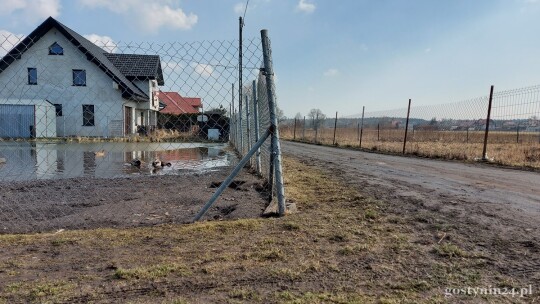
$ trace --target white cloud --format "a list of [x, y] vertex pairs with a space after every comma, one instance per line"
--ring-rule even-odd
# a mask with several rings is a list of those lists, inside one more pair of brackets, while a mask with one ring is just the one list
[[323, 73], [324, 76], [329, 77], [334, 77], [339, 75], [339, 71], [337, 69], [333, 68], [329, 69]]
[[117, 44], [111, 37], [107, 36], [102, 36], [95, 34], [91, 34], [89, 35], [84, 35], [84, 37], [90, 41], [103, 49], [108, 52], [112, 52], [113, 53], [117, 51], [118, 46]]
[[118, 14], [125, 15], [130, 23], [134, 22], [143, 32], [155, 33], [162, 27], [173, 29], [188, 30], [192, 28], [198, 21], [198, 16], [192, 13], [187, 14], [180, 8], [173, 8], [168, 4], [172, 1], [166, 0], [157, 0], [153, 1], [141, 0], [118, 0], [114, 1], [106, 0], [79, 0], [79, 3], [86, 7], [93, 8], [103, 8]]
[[60, 4], [60, 0], [2, 0], [1, 3], [2, 8], [0, 11], [0, 15], [7, 15], [14, 18], [13, 14], [18, 15], [20, 14], [17, 19], [31, 22], [36, 21], [42, 21], [49, 16], [56, 17], [60, 15], [61, 6]]
[[426, 53], [430, 53], [431, 52], [431, 48], [427, 48], [423, 51]]
[[206, 78], [211, 77], [214, 70], [214, 69], [211, 65], [205, 64], [192, 64], [192, 68], [193, 67], [195, 72], [200, 75]]
[[16, 10], [23, 9], [26, 7], [26, 1], [22, 0], [4, 0], [2, 4], [2, 13], [7, 14], [9, 14]]
[[14, 34], [8, 31], [4, 30], [0, 30], [0, 56], [4, 56], [6, 54], [16, 45], [22, 40], [23, 40], [25, 36], [23, 35]]
[[300, 0], [297, 6], [297, 9], [300, 11], [307, 13], [312, 13], [314, 12], [316, 8], [315, 4], [308, 2], [308, 0]]

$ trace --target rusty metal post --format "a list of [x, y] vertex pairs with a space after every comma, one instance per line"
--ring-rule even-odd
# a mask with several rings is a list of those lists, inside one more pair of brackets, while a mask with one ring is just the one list
[[380, 141], [380, 123], [378, 123], [377, 126], [377, 141]]
[[336, 111], [335, 121], [334, 128], [333, 143], [334, 146], [336, 143], [336, 136], [337, 124], [338, 112]]
[[487, 161], [487, 145], [489, 130], [489, 124], [491, 115], [492, 103], [494, 87], [493, 84], [490, 89], [490, 93], [488, 105], [488, 109], [487, 116], [485, 132], [484, 138], [484, 142], [482, 155], [482, 159], [483, 161]]
[[405, 133], [403, 147], [402, 154], [405, 154], [406, 148], [407, 136], [409, 121], [410, 111], [411, 103], [411, 99], [409, 99], [408, 108], [407, 116], [406, 120]]
[[363, 129], [364, 116], [365, 106], [363, 106], [361, 121], [360, 134], [359, 144], [359, 148], [363, 147], [362, 146]]
[[517, 136], [516, 143], [520, 144], [519, 143], [519, 129], [520, 127], [518, 122], [517, 129]]
[[467, 126], [466, 133], [466, 143], [469, 143], [469, 129]]

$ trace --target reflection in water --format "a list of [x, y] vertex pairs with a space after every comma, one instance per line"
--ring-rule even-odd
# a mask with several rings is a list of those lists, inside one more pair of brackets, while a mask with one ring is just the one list
[[[218, 167], [228, 166], [234, 157], [231, 153], [225, 152], [223, 144], [144, 143], [42, 143], [0, 142], [0, 156], [8, 161], [0, 166], [0, 181], [81, 177], [81, 176], [96, 177], [116, 177], [137, 174], [181, 174], [192, 171], [197, 172], [206, 171]], [[160, 160], [166, 163], [171, 163], [171, 167], [164, 167], [156, 170], [152, 166], [153, 160]], [[141, 160], [142, 164], [139, 168], [129, 164], [135, 159]]]

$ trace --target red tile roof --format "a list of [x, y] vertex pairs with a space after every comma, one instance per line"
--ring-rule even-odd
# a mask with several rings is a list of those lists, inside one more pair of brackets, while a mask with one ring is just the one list
[[159, 112], [166, 114], [176, 114], [174, 115], [183, 114], [195, 114], [200, 112], [199, 109], [202, 105], [201, 98], [186, 97], [182, 97], [179, 93], [175, 92], [159, 92], [158, 96], [160, 101], [167, 106]]

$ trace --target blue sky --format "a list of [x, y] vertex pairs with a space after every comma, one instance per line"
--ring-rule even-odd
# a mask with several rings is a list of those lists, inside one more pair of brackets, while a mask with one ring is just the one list
[[[540, 84], [540, 0], [250, 0], [246, 16], [244, 37], [259, 37], [259, 29], [268, 28], [272, 41], [279, 105], [290, 118], [298, 112], [304, 115], [312, 108], [318, 108], [331, 117], [337, 110], [341, 116], [359, 113], [364, 105], [367, 111], [382, 110], [405, 107], [410, 97], [417, 106], [453, 102], [487, 94], [492, 83], [497, 91]], [[149, 41], [154, 42], [175, 41], [224, 40], [238, 39], [238, 17], [242, 14], [246, 1], [232, 0], [114, 0], [0, 0], [0, 33], [27, 34], [47, 17], [52, 16], [83, 35], [107, 36], [116, 41]]]

